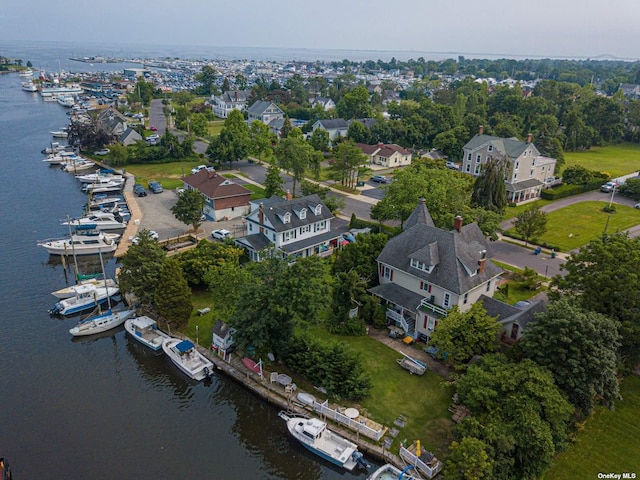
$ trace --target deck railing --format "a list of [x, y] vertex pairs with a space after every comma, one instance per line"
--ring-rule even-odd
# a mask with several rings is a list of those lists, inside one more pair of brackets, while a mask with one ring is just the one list
[[313, 403], [314, 410], [337, 422], [357, 431], [367, 437], [377, 441], [381, 439], [385, 432], [385, 429], [381, 424], [377, 430], [367, 425], [367, 419], [359, 417], [355, 419], [346, 416], [338, 409], [333, 409], [329, 407], [328, 400], [322, 403], [315, 401]]

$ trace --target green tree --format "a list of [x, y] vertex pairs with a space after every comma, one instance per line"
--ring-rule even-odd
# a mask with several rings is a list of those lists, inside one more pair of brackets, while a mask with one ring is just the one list
[[155, 303], [158, 314], [163, 317], [171, 324], [178, 328], [183, 327], [187, 323], [193, 308], [191, 301], [191, 291], [184, 277], [178, 261], [174, 258], [169, 257], [166, 260], [160, 273], [157, 286], [155, 290]]
[[506, 179], [509, 167], [509, 160], [505, 157], [491, 157], [487, 163], [483, 165], [480, 175], [476, 178], [471, 198], [472, 204], [500, 214], [503, 214], [507, 205], [505, 177]]
[[276, 148], [276, 157], [278, 161], [278, 165], [289, 172], [293, 178], [293, 188], [292, 195], [295, 196], [296, 186], [304, 177], [305, 172], [310, 169], [318, 173], [322, 154], [315, 151], [306, 141], [300, 138], [291, 136], [281, 140]]
[[330, 136], [328, 131], [322, 128], [318, 128], [314, 130], [309, 140], [309, 142], [314, 149], [320, 152], [326, 152], [329, 150], [330, 140]]
[[195, 76], [196, 80], [200, 82], [201, 86], [199, 89], [199, 93], [202, 95], [209, 95], [217, 93], [217, 88], [215, 84], [217, 76], [217, 72], [209, 65], [206, 65], [202, 67], [200, 72]]
[[496, 321], [496, 317], [490, 317], [480, 302], [476, 302], [467, 312], [461, 312], [457, 306], [450, 309], [446, 317], [440, 320], [437, 327], [430, 336], [429, 342], [438, 348], [440, 358], [444, 358], [446, 362], [459, 368], [463, 367], [474, 355], [481, 355], [495, 351], [497, 346], [497, 336], [500, 329], [500, 323]]
[[597, 402], [610, 408], [614, 408], [614, 401], [620, 398], [617, 374], [617, 359], [616, 354], [620, 338], [616, 322], [605, 316], [594, 312], [584, 310], [571, 299], [564, 296], [557, 300], [548, 304], [547, 311], [537, 315], [536, 319], [527, 330], [521, 344], [525, 356], [552, 372], [556, 384], [566, 393], [569, 400], [588, 417]]
[[208, 135], [208, 121], [206, 115], [203, 113], [193, 113], [190, 117], [190, 132], [194, 135], [198, 136], [203, 137]]
[[628, 367], [636, 364], [640, 355], [640, 318], [637, 313], [640, 309], [640, 296], [633, 293], [640, 291], [640, 276], [638, 276], [638, 265], [640, 265], [640, 240], [628, 238], [625, 234], [604, 235], [601, 239], [591, 241], [577, 252], [572, 254], [563, 266], [568, 274], [552, 278], [550, 295], [553, 300], [562, 294], [576, 299], [583, 308], [602, 314], [620, 322], [621, 346], [618, 353]]
[[335, 147], [333, 152], [334, 162], [331, 166], [331, 170], [335, 179], [339, 180], [341, 183], [349, 188], [355, 188], [358, 178], [359, 171], [363, 168], [369, 158], [361, 152], [363, 151], [351, 140], [347, 140], [342, 142]]
[[472, 412], [472, 416], [466, 417], [455, 430], [459, 438], [472, 437], [485, 443], [489, 456], [494, 461], [492, 478], [537, 479], [553, 458], [556, 453], [566, 445], [569, 425], [573, 409], [554, 382], [550, 372], [528, 359], [515, 363], [508, 362], [503, 355], [484, 355], [480, 364], [470, 365], [466, 373], [459, 378], [457, 391], [460, 402]]
[[284, 121], [281, 129], [280, 130], [280, 137], [283, 139], [288, 137], [292, 129], [291, 121], [290, 120], [288, 116], [289, 115], [285, 115]]
[[202, 220], [201, 219], [205, 202], [205, 198], [200, 191], [193, 189], [187, 189], [179, 195], [176, 204], [171, 209], [171, 211], [178, 220], [193, 227], [194, 232], [196, 232], [201, 224]]
[[176, 92], [172, 93], [171, 97], [171, 101], [181, 106], [185, 106], [186, 105], [195, 99], [195, 95], [191, 92], [186, 90]]
[[249, 127], [248, 136], [248, 153], [255, 156], [260, 159], [269, 159], [273, 154], [273, 150], [272, 145], [275, 141], [275, 136], [270, 131], [268, 126], [259, 121], [253, 121]]
[[489, 456], [487, 452], [487, 446], [483, 441], [473, 437], [465, 437], [459, 442], [453, 441], [449, 447], [450, 455], [446, 458], [444, 473], [447, 480], [477, 480], [493, 478], [492, 471], [493, 461]]
[[282, 187], [284, 183], [284, 179], [280, 176], [280, 170], [275, 160], [272, 160], [268, 168], [264, 183], [265, 191], [265, 197], [269, 198], [272, 196], [283, 196], [285, 192]]
[[369, 143], [369, 130], [363, 123], [356, 121], [352, 121], [349, 125], [347, 137], [357, 143]]
[[110, 151], [109, 156], [110, 161], [113, 166], [126, 166], [129, 155], [128, 148], [121, 144], [117, 143], [109, 146]]
[[151, 238], [148, 230], [143, 230], [138, 234], [139, 242], [131, 245], [121, 260], [121, 267], [118, 279], [121, 292], [133, 292], [139, 304], [147, 308], [154, 308], [155, 302], [155, 293], [166, 258], [166, 254], [157, 242]]
[[515, 218], [514, 226], [516, 232], [523, 236], [526, 244], [532, 239], [536, 238], [545, 233], [547, 229], [547, 213], [542, 211], [539, 206], [533, 204]]
[[206, 239], [202, 239], [195, 247], [180, 254], [176, 257], [179, 262], [186, 280], [191, 287], [204, 288], [210, 285], [209, 276], [215, 271], [223, 265], [228, 263], [235, 264], [239, 264], [239, 260], [243, 253], [243, 250], [232, 245], [222, 242], [212, 242]]
[[249, 144], [249, 130], [242, 113], [238, 110], [233, 110], [225, 120], [224, 125], [218, 137], [211, 142], [207, 149], [206, 154], [212, 162], [217, 163], [227, 162], [231, 163], [244, 158], [247, 156]]
[[352, 316], [351, 311], [362, 303], [361, 300], [366, 294], [366, 281], [360, 277], [358, 273], [354, 270], [337, 272], [333, 289], [331, 312], [327, 325], [329, 332], [334, 334], [345, 335], [361, 335], [365, 334], [365, 326], [363, 320], [357, 315]]
[[388, 235], [382, 234], [368, 233], [358, 235], [356, 241], [346, 245], [332, 255], [332, 274], [336, 275], [341, 272], [356, 271], [359, 277], [365, 280], [368, 288], [372, 287], [378, 284], [378, 277], [376, 259], [384, 247], [388, 239]]
[[350, 92], [346, 93], [342, 99], [338, 101], [336, 108], [338, 115], [342, 118], [346, 119], [363, 118], [367, 118], [371, 117], [372, 111], [369, 101], [369, 93], [366, 87], [362, 86], [356, 86]]
[[240, 265], [236, 262], [228, 261], [223, 261], [210, 268], [205, 275], [205, 280], [208, 284], [216, 314], [221, 320], [228, 321], [233, 315], [246, 286], [252, 282], [253, 278], [249, 270]]

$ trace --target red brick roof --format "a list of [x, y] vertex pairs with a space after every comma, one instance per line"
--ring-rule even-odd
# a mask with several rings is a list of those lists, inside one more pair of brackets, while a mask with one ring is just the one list
[[215, 200], [232, 197], [247, 196], [246, 203], [248, 204], [252, 191], [243, 186], [235, 183], [230, 179], [226, 178], [214, 171], [203, 169], [196, 173], [188, 176], [183, 179], [185, 183], [198, 190], [207, 197]]

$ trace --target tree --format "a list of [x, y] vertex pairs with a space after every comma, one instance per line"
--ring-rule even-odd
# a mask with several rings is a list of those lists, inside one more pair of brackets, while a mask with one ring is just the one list
[[211, 142], [208, 147], [206, 153], [212, 162], [216, 163], [229, 162], [230, 164], [235, 161], [245, 158], [247, 155], [249, 144], [249, 131], [242, 112], [234, 109], [230, 112], [218, 137]]
[[194, 135], [202, 137], [206, 136], [208, 133], [208, 121], [204, 113], [193, 113], [190, 117], [190, 132]]
[[549, 303], [546, 312], [537, 315], [535, 322], [531, 323], [521, 344], [525, 356], [551, 371], [558, 386], [566, 393], [569, 400], [587, 416], [591, 413], [596, 402], [613, 409], [615, 400], [620, 398], [617, 375], [617, 361], [616, 354], [620, 337], [617, 323], [608, 317], [595, 312], [583, 310], [574, 299], [562, 297], [557, 300]]
[[327, 326], [330, 333], [342, 335], [361, 335], [365, 334], [365, 326], [363, 320], [357, 315], [352, 315], [352, 310], [361, 304], [360, 299], [366, 295], [366, 281], [360, 277], [358, 273], [354, 269], [346, 272], [338, 272], [335, 278], [335, 284], [333, 288], [331, 311]]
[[341, 184], [349, 188], [355, 188], [357, 182], [360, 169], [363, 168], [368, 158], [362, 151], [352, 140], [346, 140], [334, 148], [334, 163], [330, 166], [336, 180], [340, 180]]
[[[205, 275], [205, 280], [211, 293], [211, 299], [215, 307], [216, 315], [222, 320], [227, 321], [232, 317], [239, 302], [245, 286], [250, 284], [253, 278], [248, 269], [238, 264], [240, 263], [225, 260], [210, 268]], [[218, 244], [228, 248], [230, 246], [223, 244]]]
[[289, 115], [285, 115], [284, 121], [282, 126], [280, 130], [280, 137], [284, 139], [288, 137], [292, 129], [291, 121], [290, 120], [288, 116]]
[[336, 108], [337, 112], [340, 117], [345, 119], [364, 118], [372, 117], [371, 116], [372, 111], [369, 102], [369, 93], [366, 87], [362, 86], [356, 86], [350, 92], [346, 93], [342, 99], [338, 101]]
[[293, 189], [292, 193], [295, 197], [296, 187], [297, 183], [302, 180], [306, 171], [311, 168], [316, 173], [319, 169], [322, 154], [315, 151], [306, 141], [298, 137], [290, 136], [290, 137], [282, 139], [276, 148], [276, 157], [278, 160], [278, 165], [283, 169], [288, 170], [293, 178]]
[[322, 128], [318, 128], [314, 130], [309, 141], [309, 142], [314, 149], [320, 152], [327, 152], [329, 149], [330, 140], [330, 136], [328, 131]]
[[506, 179], [509, 167], [509, 160], [505, 157], [491, 157], [487, 163], [483, 165], [480, 175], [476, 178], [471, 198], [472, 204], [500, 214], [503, 214], [507, 205], [505, 177]]
[[438, 348], [440, 358], [444, 358], [447, 363], [454, 365], [458, 368], [462, 367], [475, 355], [482, 355], [496, 350], [497, 342], [497, 336], [501, 326], [495, 317], [488, 316], [481, 303], [477, 302], [467, 312], [461, 312], [457, 306], [450, 309], [446, 317], [440, 320], [437, 327], [430, 336], [429, 343]]
[[194, 232], [197, 231], [202, 221], [201, 218], [203, 214], [203, 208], [205, 204], [205, 198], [200, 191], [193, 189], [187, 189], [179, 195], [176, 204], [171, 209], [171, 211], [177, 219], [184, 223], [193, 227]]
[[120, 289], [124, 293], [132, 292], [140, 304], [148, 308], [154, 308], [155, 302], [155, 293], [166, 258], [166, 253], [150, 235], [148, 230], [144, 230], [138, 234], [139, 242], [131, 245], [121, 260], [121, 268], [118, 278]]
[[186, 90], [176, 92], [172, 93], [171, 97], [171, 101], [181, 106], [185, 106], [193, 100], [195, 99], [195, 95], [191, 92]]
[[109, 150], [110, 148], [109, 157], [112, 166], [123, 166], [127, 164], [129, 153], [127, 147], [119, 143], [114, 144], [110, 145]]
[[466, 417], [456, 430], [459, 438], [472, 437], [485, 443], [489, 456], [494, 461], [492, 478], [536, 479], [549, 464], [557, 452], [566, 445], [569, 423], [573, 409], [554, 382], [550, 372], [528, 359], [515, 363], [508, 362], [502, 354], [485, 355], [479, 364], [470, 365], [466, 373], [459, 378], [457, 391], [460, 402], [472, 412], [472, 416]]
[[209, 276], [215, 271], [223, 265], [228, 263], [235, 264], [239, 264], [239, 260], [243, 253], [242, 249], [236, 247], [223, 242], [212, 242], [206, 239], [202, 239], [195, 247], [179, 254], [177, 258], [182, 270], [184, 276], [190, 286], [198, 288], [203, 288], [210, 285], [210, 281]]
[[264, 183], [265, 191], [265, 197], [269, 198], [273, 196], [283, 196], [285, 192], [282, 187], [284, 183], [284, 179], [280, 176], [280, 170], [275, 160], [272, 160], [268, 168]]
[[347, 137], [357, 143], [369, 143], [369, 129], [362, 123], [358, 121], [352, 121], [349, 125]]
[[215, 84], [217, 76], [217, 72], [209, 65], [204, 65], [201, 69], [200, 73], [196, 74], [195, 79], [201, 83], [201, 87], [199, 89], [200, 94], [208, 96], [217, 92], [217, 88]]
[[378, 284], [378, 277], [376, 259], [384, 247], [388, 240], [388, 236], [384, 234], [367, 233], [369, 234], [358, 234], [356, 242], [350, 243], [333, 254], [332, 259], [332, 274], [336, 275], [341, 272], [356, 271], [359, 277], [365, 280], [368, 288], [372, 287]]
[[255, 156], [260, 159], [269, 159], [273, 154], [273, 150], [272, 145], [275, 140], [275, 136], [270, 131], [268, 126], [261, 122], [256, 120], [250, 124], [248, 134], [248, 153]]
[[516, 218], [514, 225], [516, 232], [523, 236], [526, 244], [532, 239], [544, 234], [546, 232], [547, 218], [547, 213], [542, 211], [536, 204], [533, 204], [519, 215]]
[[488, 456], [486, 443], [474, 437], [464, 437], [459, 443], [455, 441], [449, 446], [450, 454], [446, 459], [444, 473], [447, 480], [480, 480], [486, 478], [493, 478], [492, 474], [493, 460]]
[[160, 274], [155, 292], [155, 303], [158, 314], [166, 319], [171, 324], [178, 328], [185, 325], [187, 323], [193, 308], [191, 301], [191, 291], [184, 277], [178, 261], [174, 258], [170, 257], [166, 259]]
[[640, 297], [634, 293], [640, 291], [640, 278], [638, 274], [638, 265], [640, 265], [640, 240], [628, 238], [625, 234], [604, 235], [601, 239], [591, 241], [577, 252], [572, 254], [563, 266], [568, 274], [552, 278], [550, 296], [553, 300], [562, 295], [574, 298], [582, 308], [602, 314], [620, 322], [621, 346], [618, 353], [628, 367], [636, 364], [640, 354], [640, 318], [637, 313], [640, 309]]

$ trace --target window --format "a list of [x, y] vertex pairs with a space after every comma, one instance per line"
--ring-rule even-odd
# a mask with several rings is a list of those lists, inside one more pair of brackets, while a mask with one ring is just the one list
[[420, 289], [429, 293], [431, 293], [432, 287], [432, 285], [427, 282], [421, 281], [420, 284]]
[[531, 169], [530, 172], [530, 177], [533, 177], [534, 175], [534, 169]]
[[468, 153], [467, 158], [468, 161], [471, 161], [472, 159], [472, 154], [470, 153]]
[[532, 166], [535, 166], [536, 160], [534, 157], [532, 160]]
[[478, 175], [480, 172], [480, 166], [481, 166], [480, 164], [476, 164], [474, 172], [475, 175]]
[[479, 163], [481, 162], [481, 154], [477, 154], [476, 158], [476, 162]]
[[445, 293], [443, 299], [443, 307], [448, 308], [451, 306], [451, 296], [449, 293]]
[[468, 163], [467, 162], [465, 170], [468, 174], [470, 171], [470, 169], [471, 165], [472, 164]]
[[493, 146], [491, 143], [488, 147], [488, 152], [492, 152], [493, 150]]
[[284, 215], [283, 219], [283, 223], [288, 224], [286, 223], [290, 223], [291, 219], [291, 214], [288, 212]]
[[385, 266], [383, 268], [383, 277], [389, 280], [392, 280], [393, 278], [393, 272], [389, 267]]
[[253, 224], [249, 223], [249, 231], [252, 231], [253, 229]]
[[306, 225], [301, 227], [300, 228], [300, 232], [301, 236], [303, 234], [309, 233], [311, 231], [311, 227], [310, 225]]
[[320, 204], [315, 207], [315, 215], [317, 216], [321, 215], [322, 209], [322, 204], [321, 206]]
[[463, 304], [467, 304], [468, 300], [468, 293], [465, 293], [463, 299]]
[[516, 161], [515, 163], [514, 170], [518, 170], [519, 166], [519, 161]]
[[515, 173], [514, 172], [513, 179], [514, 181], [517, 180], [517, 175], [519, 174]]
[[487, 283], [486, 288], [486, 292], [489, 292], [491, 287], [491, 281], [490, 281], [488, 282]]
[[528, 152], [526, 150], [523, 155], [525, 157], [526, 157]]
[[307, 212], [306, 208], [304, 208], [300, 211], [300, 215], [299, 217], [300, 219], [304, 219], [306, 218], [306, 214]]
[[423, 262], [421, 262], [415, 259], [411, 258], [410, 261], [410, 266], [417, 269], [424, 271], [428, 271], [427, 265]]
[[316, 232], [321, 231], [326, 229], [326, 220], [322, 220], [324, 221], [318, 222], [315, 224], [314, 225], [314, 232]]

